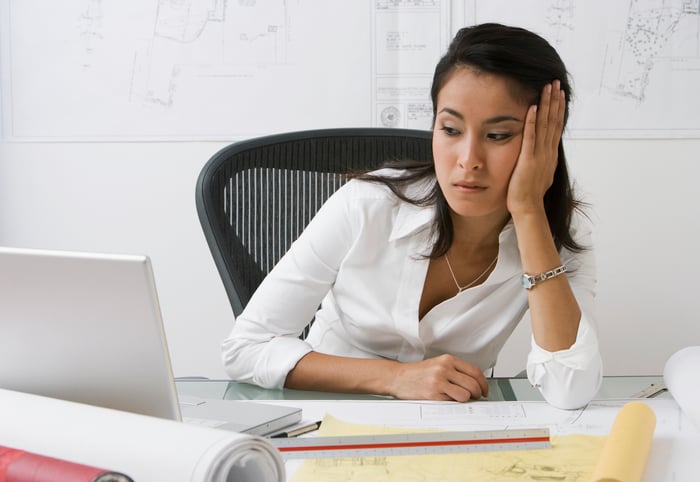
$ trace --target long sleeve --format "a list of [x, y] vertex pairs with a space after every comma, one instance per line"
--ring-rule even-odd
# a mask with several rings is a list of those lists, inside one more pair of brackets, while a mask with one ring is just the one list
[[340, 263], [352, 244], [353, 235], [351, 231], [348, 184], [339, 190], [325, 203], [311, 222], [259, 287], [242, 313], [236, 320], [230, 336], [222, 343], [223, 363], [228, 374], [235, 380], [253, 383], [266, 388], [282, 387], [287, 374], [303, 356], [313, 348], [298, 336], [314, 317], [315, 312], [335, 281]]
[[553, 352], [545, 350], [538, 346], [533, 337], [531, 341], [531, 349], [527, 362], [527, 372], [529, 381], [538, 388], [545, 399], [553, 406], [564, 409], [578, 408], [588, 403], [596, 394], [602, 381], [603, 368], [599, 350], [595, 321], [595, 299], [596, 273], [594, 251], [592, 246], [590, 226], [580, 218], [575, 229], [576, 240], [582, 245], [588, 247], [582, 253], [564, 255], [564, 262], [571, 271], [567, 274], [581, 311], [581, 316], [576, 341], [569, 349]]

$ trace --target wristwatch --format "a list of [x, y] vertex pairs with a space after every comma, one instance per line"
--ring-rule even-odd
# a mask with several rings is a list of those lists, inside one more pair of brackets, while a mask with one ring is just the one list
[[532, 289], [536, 285], [547, 280], [559, 276], [567, 271], [566, 265], [562, 265], [549, 271], [534, 275], [532, 275], [525, 273], [521, 276], [521, 282], [524, 288], [528, 290]]

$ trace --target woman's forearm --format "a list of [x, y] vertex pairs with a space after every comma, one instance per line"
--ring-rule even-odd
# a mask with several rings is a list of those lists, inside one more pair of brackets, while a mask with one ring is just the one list
[[[575, 298], [566, 273], [537, 284], [528, 291], [528, 300], [531, 317], [533, 336], [540, 347], [548, 351], [557, 351], [567, 349], [575, 342], [581, 313], [580, 308]], [[531, 275], [539, 274], [559, 267], [562, 263], [551, 234], [544, 209], [513, 217], [524, 272]]]
[[393, 395], [389, 390], [392, 381], [395, 377], [398, 362], [387, 360], [351, 358], [324, 354], [316, 352], [310, 352], [299, 360], [297, 364], [289, 373], [286, 378], [285, 387], [294, 389], [348, 393], [370, 393], [382, 395]]

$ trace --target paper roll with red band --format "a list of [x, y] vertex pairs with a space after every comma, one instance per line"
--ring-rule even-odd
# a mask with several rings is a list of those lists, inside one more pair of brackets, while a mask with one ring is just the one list
[[0, 482], [134, 482], [131, 478], [123, 474], [99, 468], [76, 463], [8, 447], [0, 446]]

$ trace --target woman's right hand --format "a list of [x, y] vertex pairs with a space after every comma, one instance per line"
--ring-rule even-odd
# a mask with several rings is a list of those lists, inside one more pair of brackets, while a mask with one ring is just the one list
[[417, 362], [400, 363], [396, 371], [396, 375], [389, 387], [389, 391], [392, 396], [398, 399], [429, 400], [449, 400], [463, 402], [473, 399], [479, 399], [483, 396], [487, 396], [489, 387], [487, 380], [480, 368], [459, 358], [452, 355], [445, 354]]

